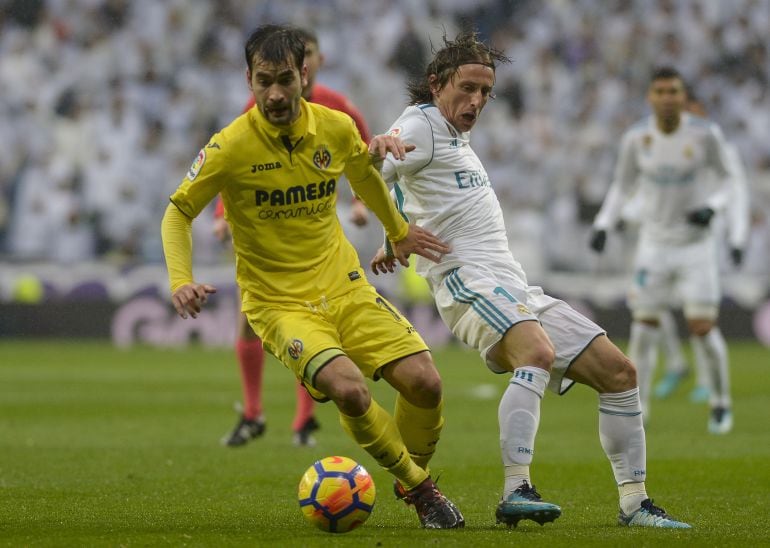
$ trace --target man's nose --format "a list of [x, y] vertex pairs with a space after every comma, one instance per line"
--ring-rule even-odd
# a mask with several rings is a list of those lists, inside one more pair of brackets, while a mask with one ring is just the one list
[[273, 85], [268, 88], [267, 93], [267, 97], [268, 101], [273, 102], [282, 102], [285, 97], [282, 87], [277, 85]]

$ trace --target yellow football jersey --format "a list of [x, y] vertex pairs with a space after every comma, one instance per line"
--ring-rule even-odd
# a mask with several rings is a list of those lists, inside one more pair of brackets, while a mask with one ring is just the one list
[[194, 218], [220, 192], [222, 196], [226, 219], [230, 225], [236, 257], [236, 274], [243, 298], [243, 311], [251, 310], [263, 303], [314, 302], [322, 298], [333, 298], [367, 281], [356, 252], [345, 236], [336, 214], [337, 184], [343, 171], [350, 181], [364, 179], [371, 170], [367, 147], [350, 117], [342, 113], [302, 100], [300, 117], [289, 128], [280, 128], [267, 122], [258, 108], [252, 108], [214, 136], [201, 151], [171, 200], [188, 217]]

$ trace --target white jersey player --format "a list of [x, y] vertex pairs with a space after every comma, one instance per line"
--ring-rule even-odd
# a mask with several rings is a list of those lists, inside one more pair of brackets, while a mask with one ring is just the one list
[[[608, 230], [616, 224], [625, 202], [638, 190], [641, 203], [639, 219], [641, 223], [632, 284], [627, 298], [633, 317], [628, 353], [637, 366], [644, 418], [649, 418], [649, 399], [652, 375], [657, 360], [660, 314], [676, 301], [682, 303], [696, 357], [710, 373], [711, 386], [709, 432], [726, 433], [732, 429], [732, 419], [726, 344], [716, 324], [720, 299], [718, 248], [710, 226], [715, 211], [726, 210], [735, 194], [732, 167], [720, 129], [712, 122], [683, 112], [687, 100], [683, 80], [675, 68], [663, 67], [654, 71], [648, 93], [648, 100], [654, 113], [632, 127], [623, 135], [614, 180], [595, 222], [591, 246], [597, 251], [602, 252]], [[715, 189], [708, 182], [709, 173], [714, 173], [723, 183]]]
[[[731, 198], [720, 220], [726, 225], [726, 233], [730, 259], [735, 269], [742, 265], [744, 251], [748, 245], [750, 210], [746, 172], [736, 146], [728, 141], [724, 145], [733, 181]], [[660, 315], [660, 328], [661, 346], [664, 356], [665, 374], [655, 387], [654, 396], [663, 400], [672, 394], [689, 372], [680, 343], [676, 323], [671, 312], [667, 311]], [[707, 402], [709, 398], [710, 372], [705, 369], [707, 365], [701, 360], [695, 362], [696, 370], [695, 384], [688, 398], [695, 403]], [[688, 111], [699, 116], [705, 116], [705, 110], [688, 87]], [[624, 215], [637, 201], [636, 197], [624, 207]], [[631, 215], [635, 217], [635, 213], [630, 211]]]
[[[500, 205], [481, 162], [470, 147], [469, 134], [491, 94], [495, 79], [495, 62], [507, 59], [477, 40], [472, 31], [444, 44], [427, 68], [424, 80], [410, 86], [411, 104], [388, 132], [416, 148], [401, 161], [386, 159], [383, 169], [384, 179], [393, 183], [397, 203], [408, 220], [429, 229], [453, 247], [436, 266], [417, 259], [417, 271], [427, 279], [443, 320], [458, 338], [477, 349], [492, 371], [512, 374], [499, 406], [500, 443], [505, 477], [503, 495], [496, 509], [496, 520], [514, 526], [523, 518], [545, 523], [560, 516], [561, 507], [542, 500], [531, 482], [530, 471], [539, 421], [541, 400], [547, 386], [561, 393], [575, 380], [593, 388], [599, 393], [599, 425], [601, 444], [610, 461], [619, 489], [620, 506], [619, 523], [627, 526], [689, 528], [652, 504], [646, 492], [646, 446], [634, 366], [606, 336], [602, 329], [563, 302], [545, 295], [539, 287], [530, 286], [520, 265], [514, 259], [509, 248]], [[370, 263], [374, 273], [392, 272], [395, 264], [383, 248]]]

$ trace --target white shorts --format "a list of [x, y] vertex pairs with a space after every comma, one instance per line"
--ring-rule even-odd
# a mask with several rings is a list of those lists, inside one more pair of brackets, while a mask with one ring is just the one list
[[562, 395], [575, 382], [564, 378], [567, 369], [589, 344], [598, 336], [605, 334], [604, 330], [564, 302], [544, 294], [540, 287], [528, 286], [510, 272], [493, 272], [482, 267], [466, 265], [448, 272], [439, 280], [431, 280], [437, 308], [443, 320], [456, 337], [479, 351], [490, 370], [496, 373], [506, 373], [505, 369], [488, 358], [488, 352], [512, 326], [522, 321], [532, 320], [539, 321], [554, 346], [557, 355], [550, 376], [549, 389]]
[[678, 308], [679, 302], [683, 306], [686, 317], [695, 317], [716, 319], [721, 296], [717, 250], [713, 238], [707, 238], [688, 244], [662, 244], [658, 242], [652, 243], [645, 239], [640, 240], [636, 256], [634, 273], [632, 283], [628, 293], [628, 305], [637, 319], [657, 318], [660, 311], [672, 308]]

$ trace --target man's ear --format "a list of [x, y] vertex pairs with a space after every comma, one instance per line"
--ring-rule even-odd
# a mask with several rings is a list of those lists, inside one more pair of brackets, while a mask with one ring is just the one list
[[246, 77], [248, 88], [252, 91], [253, 91], [252, 87], [251, 76], [251, 72], [249, 68], [247, 68], [246, 71]]
[[304, 65], [300, 71], [300, 76], [301, 86], [303, 90], [307, 85], [308, 83], [308, 69], [306, 64], [302, 64]]
[[431, 74], [428, 78], [428, 83], [430, 91], [433, 95], [437, 95], [440, 90], [440, 88], [437, 75]]

